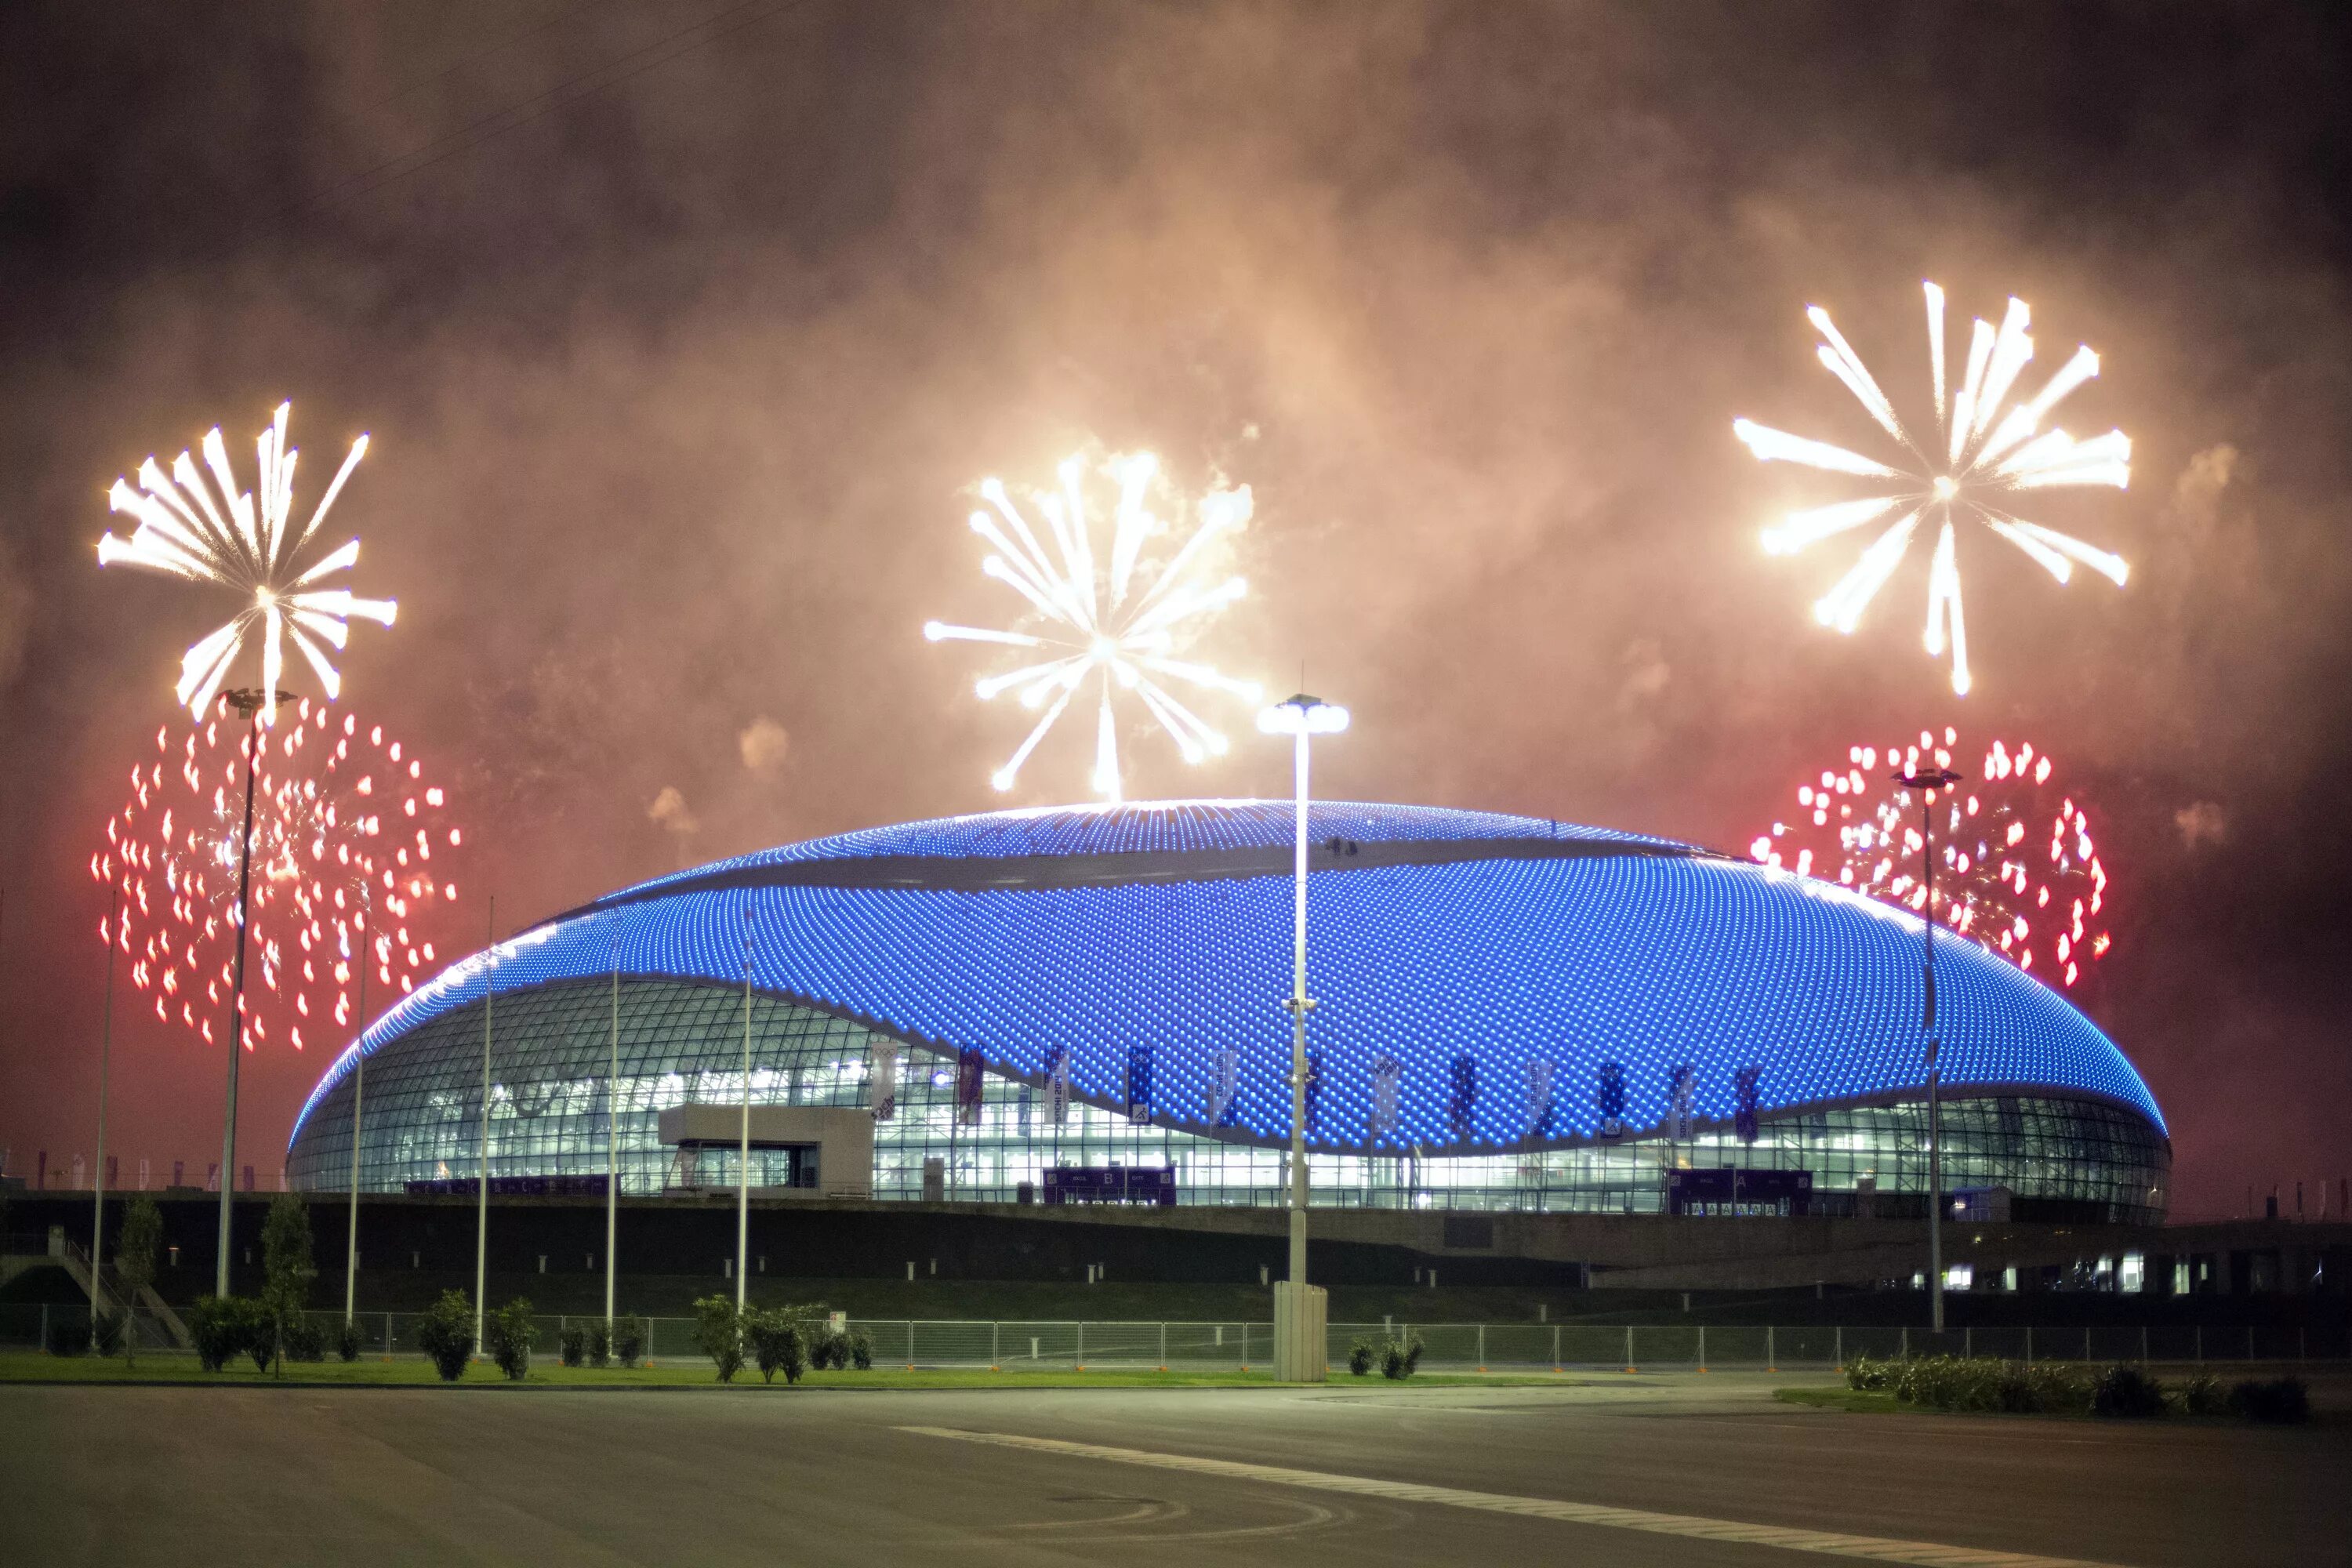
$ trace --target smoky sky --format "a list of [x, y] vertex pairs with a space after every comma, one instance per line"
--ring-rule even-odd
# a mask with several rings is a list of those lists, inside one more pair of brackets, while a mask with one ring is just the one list
[[[2184, 1214], [2352, 1168], [2345, 1038], [2347, 704], [2346, 23], [2328, 7], [2076, 5], [674, 5], [466, 0], [464, 4], [14, 5], [0, 19], [0, 1135], [13, 1173], [91, 1147], [103, 974], [89, 854], [170, 705], [180, 649], [221, 617], [201, 589], [95, 566], [112, 479], [221, 425], [240, 451], [282, 397], [313, 465], [366, 429], [374, 443], [337, 511], [367, 542], [355, 587], [400, 599], [396, 627], [354, 626], [346, 701], [407, 737], [451, 787], [473, 843], [457, 944], [496, 908], [502, 931], [673, 866], [812, 834], [1006, 804], [987, 783], [1024, 725], [971, 697], [982, 649], [925, 643], [924, 620], [1002, 621], [963, 516], [981, 476], [1042, 481], [1074, 449], [1153, 450], [1181, 485], [1250, 484], [1256, 513], [1237, 551], [1252, 589], [1205, 645], [1227, 668], [1347, 701], [1358, 723], [1317, 760], [1331, 795], [1521, 811], [1741, 847], [1810, 768], [1932, 724], [2053, 752], [2097, 813], [2115, 884], [2117, 946], [2092, 1005], [2168, 1108]], [[1940, 282], [1959, 319], [2032, 300], [2042, 373], [2086, 342], [2105, 369], [2065, 409], [2070, 429], [2133, 434], [2131, 489], [2054, 499], [2037, 514], [2128, 556], [2130, 584], [2050, 579], [1982, 534], [1962, 543], [1977, 689], [1958, 700], [1919, 647], [1924, 550], [1848, 638], [1807, 614], [1845, 555], [1762, 556], [1755, 528], [1775, 510], [1852, 492], [1751, 460], [1729, 435], [1736, 415], [1867, 447], [1868, 422], [1813, 361], [1804, 306], [1825, 304], [1903, 409], [1925, 414], [1921, 278]], [[199, 1171], [218, 1143], [219, 1056], [119, 998], [110, 1149]], [[1136, 795], [1282, 794], [1286, 760], [1225, 711], [1234, 753], [1196, 773], [1138, 725], [1126, 735]], [[325, 1048], [251, 1058], [239, 1154], [271, 1171]], [[1041, 749], [1011, 804], [1083, 798], [1088, 741], [1076, 724]]]

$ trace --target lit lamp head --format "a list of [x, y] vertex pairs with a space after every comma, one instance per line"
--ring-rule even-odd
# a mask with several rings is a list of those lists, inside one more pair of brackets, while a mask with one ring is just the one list
[[1264, 733], [1287, 735], [1320, 735], [1342, 732], [1349, 727], [1349, 710], [1302, 693], [1259, 711], [1256, 727]]
[[1962, 775], [1946, 767], [1915, 773], [1898, 770], [1889, 775], [1891, 779], [1910, 788], [1930, 790], [1941, 789], [1961, 781]]

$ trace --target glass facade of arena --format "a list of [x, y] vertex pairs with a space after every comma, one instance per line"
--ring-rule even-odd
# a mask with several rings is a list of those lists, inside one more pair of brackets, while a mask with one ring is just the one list
[[[682, 1185], [733, 1186], [735, 1152], [706, 1149], [691, 1170], [657, 1142], [656, 1113], [681, 1103], [740, 1104], [745, 1009], [740, 989], [623, 976], [618, 988], [619, 1075], [609, 1072], [614, 992], [607, 981], [572, 981], [498, 997], [491, 1037], [490, 1165], [493, 1177], [604, 1173], [610, 1119], [618, 1116], [622, 1191], [648, 1194]], [[1669, 1168], [1732, 1166], [1811, 1170], [1819, 1209], [1849, 1214], [1865, 1181], [1883, 1196], [1926, 1191], [1925, 1106], [1906, 1101], [1779, 1113], [1765, 1120], [1753, 1147], [1715, 1130], [1676, 1146], [1656, 1137], [1498, 1154], [1310, 1155], [1316, 1205], [1583, 1213], [1662, 1213]], [[952, 1059], [903, 1048], [895, 1118], [876, 1127], [874, 1196], [921, 1199], [926, 1159], [943, 1161], [948, 1195], [958, 1201], [1010, 1202], [1050, 1165], [1176, 1167], [1180, 1203], [1278, 1206], [1283, 1201], [1282, 1151], [1129, 1121], [1122, 1113], [1075, 1100], [1056, 1126], [1041, 1087], [990, 1075], [977, 1127], [954, 1119]], [[2147, 1223], [2163, 1217], [2169, 1175], [2169, 1145], [2143, 1118], [2098, 1100], [2029, 1093], [1947, 1099], [1942, 1121], [1946, 1189], [2005, 1186], [2027, 1205], [2063, 1203], [2066, 1217]], [[400, 1192], [409, 1181], [473, 1177], [479, 1165], [483, 1016], [478, 1003], [451, 1010], [382, 1045], [367, 1060], [360, 1184], [364, 1191]], [[873, 1033], [862, 1025], [756, 992], [751, 1007], [753, 1104], [865, 1106]], [[313, 1105], [289, 1153], [289, 1180], [300, 1190], [343, 1191], [351, 1178], [352, 1080], [347, 1070]], [[782, 1184], [788, 1153], [753, 1150], [753, 1184]]]

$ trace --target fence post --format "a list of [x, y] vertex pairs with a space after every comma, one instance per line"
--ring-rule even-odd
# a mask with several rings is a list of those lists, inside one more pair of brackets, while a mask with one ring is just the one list
[[1482, 1321], [1477, 1327], [1476, 1355], [1478, 1372], [1484, 1373], [1486, 1369], [1486, 1324]]
[[1163, 1320], [1159, 1326], [1159, 1357], [1160, 1370], [1163, 1372], [1167, 1371], [1168, 1355], [1167, 1351], [1167, 1324]]
[[910, 1320], [905, 1322], [906, 1335], [906, 1370], [914, 1371], [915, 1350], [914, 1334], [914, 1322]]
[[1906, 1325], [1900, 1331], [1899, 1350], [1900, 1359], [1909, 1360], [1908, 1329]]
[[47, 1303], [43, 1303], [40, 1308], [39, 1327], [39, 1346], [44, 1354], [47, 1352], [50, 1341], [49, 1329], [49, 1307]]
[[1076, 1369], [1083, 1371], [1085, 1363], [1084, 1342], [1084, 1323], [1082, 1320], [1076, 1324], [1076, 1352], [1075, 1365]]
[[992, 1370], [997, 1370], [1001, 1365], [1001, 1321], [992, 1321], [992, 1349], [991, 1357]]
[[1628, 1324], [1625, 1328], [1624, 1358], [1623, 1369], [1628, 1374], [1636, 1371], [1633, 1357], [1633, 1332], [1632, 1325]]
[[1559, 1325], [1554, 1324], [1552, 1331], [1552, 1348], [1551, 1360], [1555, 1372], [1561, 1370], [1560, 1352], [1560, 1331]]
[[1701, 1324], [1697, 1331], [1697, 1370], [1703, 1373], [1706, 1371], [1706, 1341], [1705, 1326]]
[[1964, 1358], [1973, 1360], [1973, 1325], [1964, 1328]]
[[388, 1363], [394, 1355], [394, 1333], [393, 1314], [388, 1310], [384, 1315], [384, 1358]]
[[1777, 1357], [1774, 1328], [1768, 1325], [1767, 1331], [1768, 1361], [1767, 1373], [1777, 1373]]
[[1843, 1371], [1844, 1362], [1843, 1352], [1843, 1326], [1833, 1327], [1833, 1361], [1837, 1370]]

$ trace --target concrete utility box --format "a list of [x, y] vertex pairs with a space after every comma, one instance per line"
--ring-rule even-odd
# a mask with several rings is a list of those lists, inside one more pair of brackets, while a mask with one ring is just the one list
[[[870, 1197], [872, 1193], [873, 1123], [869, 1111], [859, 1108], [754, 1106], [750, 1109], [750, 1145], [755, 1150], [799, 1150], [803, 1170], [814, 1164], [816, 1178], [797, 1187], [763, 1187], [756, 1190], [769, 1196], [809, 1195]], [[741, 1140], [743, 1110], [740, 1105], [689, 1104], [660, 1110], [657, 1121], [660, 1142], [688, 1150], [733, 1150]]]
[[1328, 1293], [1322, 1287], [1301, 1286], [1286, 1280], [1275, 1284], [1275, 1376], [1277, 1381], [1319, 1383], [1328, 1380]]

